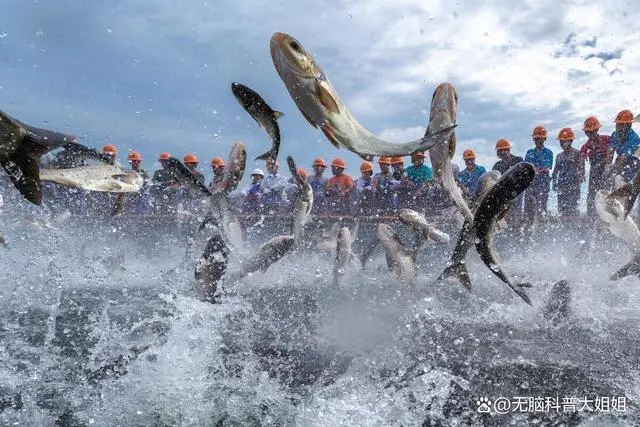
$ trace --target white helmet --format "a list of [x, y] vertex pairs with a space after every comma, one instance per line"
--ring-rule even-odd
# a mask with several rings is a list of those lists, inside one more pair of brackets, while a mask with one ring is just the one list
[[263, 177], [264, 177], [264, 173], [261, 169], [257, 168], [256, 170], [255, 168], [251, 174], [252, 176], [255, 175], [259, 175]]

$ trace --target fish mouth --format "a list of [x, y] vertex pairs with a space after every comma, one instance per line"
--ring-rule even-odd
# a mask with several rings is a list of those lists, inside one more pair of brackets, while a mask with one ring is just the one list
[[273, 34], [270, 43], [270, 49], [274, 65], [281, 73], [286, 70], [292, 72], [298, 76], [306, 78], [315, 77], [317, 73], [317, 67], [313, 58], [295, 38], [285, 33], [277, 32]]

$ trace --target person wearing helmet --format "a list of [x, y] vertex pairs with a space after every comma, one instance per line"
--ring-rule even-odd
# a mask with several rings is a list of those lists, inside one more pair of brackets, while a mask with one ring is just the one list
[[251, 174], [251, 182], [247, 188], [243, 191], [245, 198], [243, 205], [243, 211], [251, 213], [258, 213], [262, 211], [262, 205], [261, 200], [264, 193], [262, 185], [264, 178], [264, 172], [260, 169], [254, 169]]
[[357, 207], [356, 212], [361, 215], [373, 215], [375, 210], [376, 205], [375, 194], [376, 194], [373, 179], [373, 166], [371, 162], [363, 161], [360, 167], [361, 176], [354, 181], [354, 203]]
[[187, 167], [195, 176], [198, 182], [204, 185], [205, 183], [205, 178], [203, 174], [197, 169], [199, 162], [197, 158], [194, 154], [189, 153], [184, 156], [183, 162]]
[[552, 175], [552, 189], [557, 192], [558, 213], [562, 216], [578, 216], [578, 203], [580, 196], [580, 185], [584, 178], [581, 172], [580, 163], [580, 151], [572, 147], [572, 142], [576, 138], [571, 128], [564, 128], [560, 130], [557, 138], [560, 142], [563, 151], [556, 156], [556, 160]]
[[505, 138], [500, 138], [497, 142], [495, 147], [497, 156], [500, 160], [495, 163], [492, 169], [498, 171], [502, 174], [506, 173], [507, 170], [513, 166], [523, 161], [523, 158], [512, 154], [511, 153], [512, 144]]
[[373, 176], [372, 183], [373, 188], [375, 191], [376, 199], [375, 203], [377, 207], [376, 213], [381, 214], [390, 214], [392, 211], [395, 191], [398, 181], [394, 179], [391, 170], [393, 158], [383, 156], [379, 158], [378, 163], [380, 171]]
[[463, 159], [465, 163], [465, 169], [458, 173], [456, 180], [460, 186], [464, 195], [467, 199], [471, 199], [475, 194], [480, 176], [486, 172], [486, 169], [482, 166], [477, 165], [475, 162], [476, 158], [476, 152], [472, 149], [466, 149], [463, 153]]
[[284, 210], [283, 201], [284, 191], [287, 185], [287, 178], [278, 173], [279, 167], [279, 161], [276, 159], [270, 158], [265, 161], [265, 163], [268, 174], [262, 182], [263, 195], [262, 202], [267, 213], [276, 213]]
[[326, 198], [329, 212], [336, 214], [341, 214], [350, 213], [350, 208], [349, 201], [350, 195], [354, 187], [353, 179], [348, 175], [344, 173], [346, 166], [346, 164], [343, 159], [337, 158], [332, 161], [331, 166], [333, 176], [328, 180], [325, 191]]
[[547, 130], [542, 126], [536, 126], [533, 131], [531, 136], [534, 142], [535, 147], [527, 151], [525, 157], [525, 161], [534, 165], [536, 169], [534, 180], [530, 186], [526, 191], [525, 200], [525, 210], [532, 220], [533, 215], [546, 215], [551, 178], [550, 173], [553, 166], [553, 155], [552, 151], [544, 146], [547, 136]]
[[167, 152], [162, 152], [159, 156], [158, 160], [161, 166], [161, 169], [155, 171], [152, 180], [153, 185], [161, 188], [178, 186], [178, 182], [171, 172], [168, 168], [169, 164], [168, 160], [171, 158], [171, 154]]
[[312, 208], [312, 213], [314, 214], [321, 213], [326, 211], [326, 202], [324, 197], [326, 185], [328, 180], [323, 174], [327, 166], [323, 158], [316, 158], [312, 163], [313, 175], [308, 178], [308, 181], [313, 191], [314, 201]]
[[585, 177], [585, 164], [587, 160], [590, 166], [587, 196], [587, 215], [590, 217], [597, 217], [594, 201], [597, 190], [604, 188], [604, 174], [610, 149], [609, 148], [611, 139], [609, 135], [600, 135], [599, 132], [601, 125], [596, 117], [590, 116], [584, 122], [583, 130], [588, 140], [583, 144], [580, 150], [580, 161], [581, 175]]
[[212, 180], [209, 186], [210, 191], [215, 191], [221, 187], [224, 176], [225, 166], [224, 160], [219, 157], [214, 157], [211, 161], [211, 165], [213, 176]]
[[633, 113], [629, 110], [622, 110], [617, 115], [615, 121], [615, 130], [611, 136], [610, 145], [611, 150], [608, 160], [608, 164], [611, 164], [614, 153], [618, 155], [608, 171], [604, 172], [609, 177], [619, 174], [627, 181], [633, 178], [640, 168], [640, 160], [638, 157], [638, 149], [640, 146], [640, 138], [631, 126], [634, 118]]
[[139, 153], [135, 151], [131, 151], [128, 155], [128, 160], [131, 166], [132, 170], [140, 174], [146, 182], [149, 178], [149, 176], [145, 169], [141, 168], [142, 157]]
[[110, 160], [110, 164], [115, 165], [117, 153], [117, 148], [112, 144], [107, 144], [103, 146], [102, 150], [103, 154], [109, 156]]

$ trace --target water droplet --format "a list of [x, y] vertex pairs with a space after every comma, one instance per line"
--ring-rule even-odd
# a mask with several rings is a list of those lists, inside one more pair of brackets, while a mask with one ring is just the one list
[[112, 29], [109, 27], [107, 27], [106, 30], [108, 33], [112, 33]]
[[0, 38], [3, 38], [8, 36], [8, 33], [4, 31], [3, 31], [1, 32], [0, 33]]
[[39, 38], [44, 36], [44, 32], [40, 30], [39, 29], [36, 33], [36, 36]]
[[212, 110], [212, 113], [215, 115], [217, 115], [217, 110], [213, 109], [215, 110]]

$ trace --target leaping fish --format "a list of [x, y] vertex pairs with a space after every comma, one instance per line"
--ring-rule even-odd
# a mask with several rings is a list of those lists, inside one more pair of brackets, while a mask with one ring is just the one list
[[515, 284], [500, 264], [499, 257], [493, 245], [493, 236], [496, 223], [500, 216], [504, 215], [518, 195], [528, 188], [535, 176], [535, 167], [531, 164], [524, 161], [513, 166], [503, 174], [497, 182], [482, 197], [475, 212], [473, 226], [476, 232], [476, 249], [485, 265], [499, 278], [510, 286], [527, 304], [531, 305], [531, 300], [522, 288], [532, 286], [527, 283]]
[[[429, 150], [433, 171], [436, 180], [453, 201], [458, 209], [468, 221], [473, 221], [473, 215], [463, 197], [460, 189], [454, 178], [451, 163], [455, 154], [456, 144], [456, 137], [455, 132], [451, 132], [447, 139], [442, 139]], [[457, 116], [457, 106], [458, 100], [457, 93], [453, 85], [445, 82], [439, 85], [434, 92], [432, 99], [428, 126], [425, 135], [436, 134], [444, 129], [450, 129], [456, 124]]]
[[436, 132], [428, 131], [424, 137], [418, 140], [396, 144], [382, 140], [366, 129], [354, 118], [311, 54], [292, 36], [277, 31], [271, 38], [270, 47], [273, 63], [279, 75], [301, 113], [312, 126], [320, 129], [331, 143], [337, 148], [344, 148], [357, 154], [364, 159], [370, 160], [375, 156], [406, 156], [417, 151], [426, 151], [436, 144], [447, 142], [456, 124], [440, 129]]
[[279, 151], [281, 139], [279, 127], [277, 121], [284, 114], [278, 111], [273, 110], [259, 94], [248, 87], [240, 83], [234, 82], [231, 86], [232, 93], [241, 105], [259, 125], [259, 126], [265, 130], [272, 140], [272, 147], [265, 153], [255, 158], [257, 160], [277, 159]]

